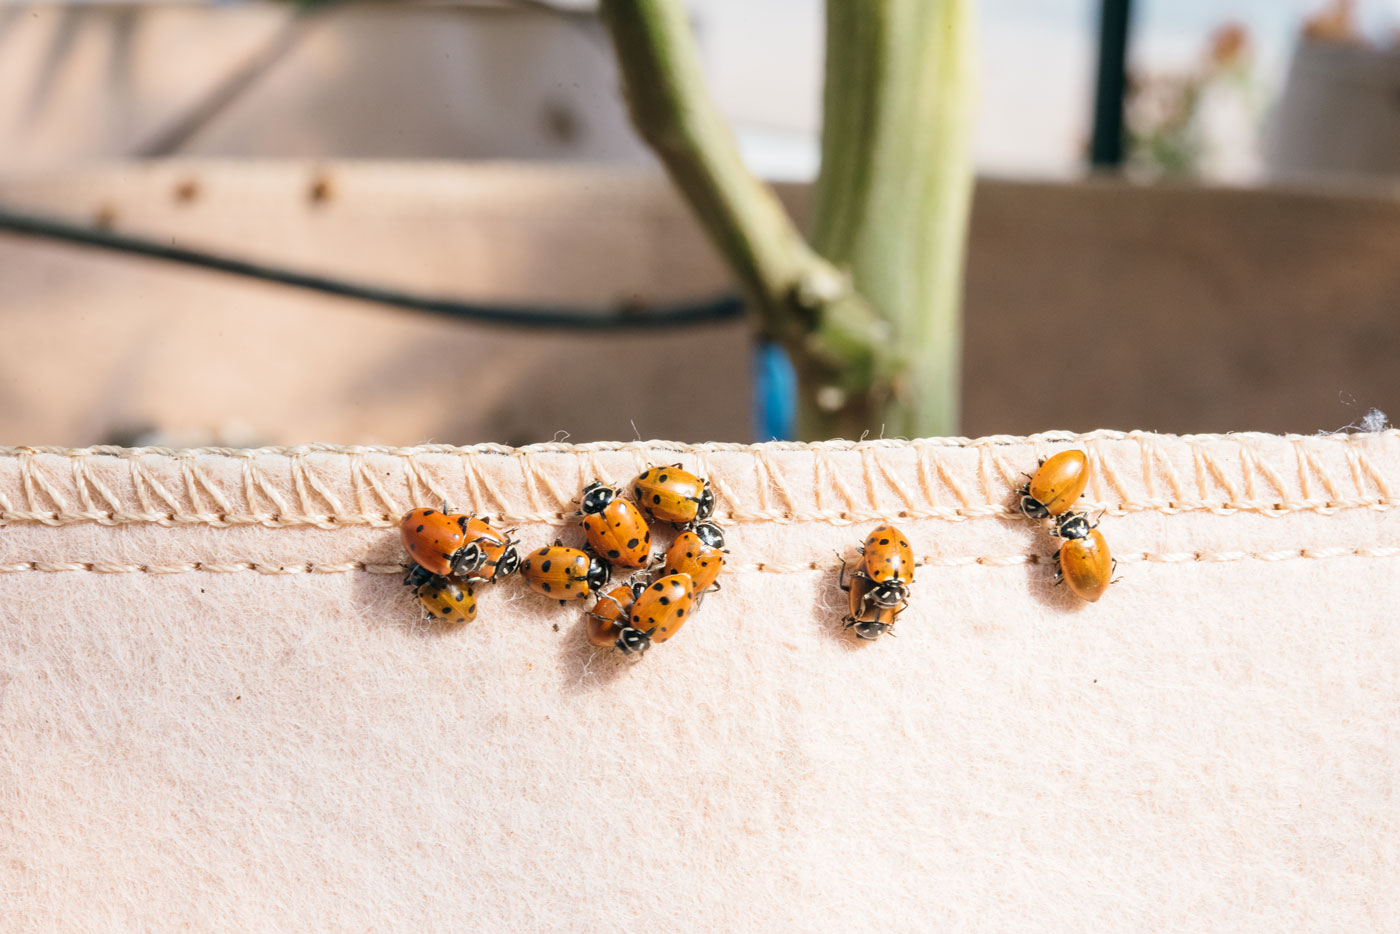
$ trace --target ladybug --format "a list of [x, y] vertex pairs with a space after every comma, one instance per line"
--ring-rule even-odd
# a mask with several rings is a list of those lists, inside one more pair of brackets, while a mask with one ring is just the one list
[[891, 525], [885, 524], [873, 529], [859, 550], [864, 557], [852, 576], [866, 578], [874, 585], [865, 589], [862, 598], [864, 606], [872, 604], [887, 609], [896, 608], [908, 602], [908, 585], [913, 579], [915, 564], [912, 549], [903, 533]]
[[632, 485], [632, 492], [637, 503], [655, 519], [672, 523], [678, 527], [688, 527], [691, 523], [708, 519], [713, 511], [715, 503], [714, 494], [707, 481], [682, 469], [680, 463], [667, 467], [650, 467], [635, 478]]
[[470, 583], [439, 576], [431, 576], [416, 588], [415, 594], [427, 613], [426, 618], [448, 622], [465, 623], [474, 619], [477, 609], [477, 603], [473, 587]]
[[687, 574], [681, 573], [662, 577], [649, 585], [637, 597], [628, 615], [628, 624], [619, 635], [617, 646], [626, 654], [643, 652], [653, 643], [665, 642], [678, 632], [693, 608], [694, 592], [693, 579]]
[[1054, 556], [1057, 583], [1063, 582], [1079, 597], [1090, 602], [1097, 602], [1106, 591], [1116, 569], [1116, 561], [1112, 558], [1106, 541], [1095, 525], [1083, 513], [1068, 513], [1058, 518], [1051, 534], [1063, 539], [1064, 543]]
[[487, 519], [467, 516], [464, 521], [458, 520], [463, 532], [471, 544], [479, 548], [484, 557], [469, 579], [474, 582], [488, 583], [507, 577], [518, 571], [520, 560], [516, 547], [519, 543], [510, 537], [509, 532], [503, 532], [494, 528]]
[[907, 604], [890, 607], [882, 606], [869, 599], [869, 593], [879, 585], [863, 575], [853, 574], [849, 584], [844, 579], [845, 566], [843, 562], [841, 589], [847, 592], [849, 597], [848, 614], [842, 620], [845, 629], [852, 630], [858, 638], [867, 641], [875, 641], [881, 634], [892, 633], [896, 619]]
[[585, 551], [564, 546], [557, 540], [555, 545], [541, 548], [525, 558], [520, 565], [520, 572], [530, 587], [538, 593], [560, 599], [561, 605], [569, 599], [583, 599], [602, 588], [610, 578], [610, 569], [606, 562]]
[[724, 565], [724, 538], [722, 530], [714, 523], [702, 522], [677, 537], [665, 554], [663, 575], [686, 573], [692, 578], [697, 597], [712, 588], [719, 589], [716, 580]]
[[466, 575], [476, 571], [485, 559], [484, 553], [469, 540], [463, 528], [467, 516], [449, 514], [446, 509], [419, 508], [406, 513], [400, 523], [401, 538], [413, 561], [435, 576]]
[[651, 536], [646, 520], [635, 505], [622, 497], [621, 491], [607, 486], [598, 480], [583, 489], [580, 516], [580, 522], [590, 545], [596, 553], [612, 564], [630, 568], [644, 568], [651, 561]]
[[598, 601], [587, 617], [587, 637], [590, 644], [601, 648], [616, 647], [630, 654], [631, 650], [618, 643], [625, 629], [632, 606], [646, 587], [645, 583], [639, 581], [620, 586], [599, 597]]
[[1041, 462], [1034, 475], [1030, 476], [1026, 485], [1019, 489], [1021, 512], [1029, 519], [1042, 519], [1060, 515], [1068, 511], [1084, 492], [1089, 478], [1087, 454], [1079, 450], [1065, 450]]

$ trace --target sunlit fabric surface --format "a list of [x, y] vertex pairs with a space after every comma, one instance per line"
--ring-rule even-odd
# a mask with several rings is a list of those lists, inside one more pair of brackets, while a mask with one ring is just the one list
[[[6, 930], [627, 930], [1383, 930], [1400, 915], [1400, 639], [1400, 433], [1324, 437], [1099, 435], [803, 446], [550, 445], [533, 448], [304, 448], [255, 451], [0, 450], [0, 901]], [[525, 546], [582, 541], [567, 502], [593, 477], [624, 483], [647, 464], [679, 462], [714, 479], [731, 555], [722, 586], [675, 638], [633, 664], [585, 644], [581, 604], [559, 607], [510, 580], [485, 590], [476, 622], [456, 629], [424, 624], [399, 579], [398, 513], [445, 499], [514, 527]], [[1051, 585], [1054, 539], [1009, 511], [1016, 474], [1071, 443], [1088, 451], [1096, 475], [1084, 500], [1120, 560], [1118, 582], [1092, 607]], [[858, 645], [841, 632], [837, 566], [880, 518], [906, 531], [922, 564], [895, 637]]]

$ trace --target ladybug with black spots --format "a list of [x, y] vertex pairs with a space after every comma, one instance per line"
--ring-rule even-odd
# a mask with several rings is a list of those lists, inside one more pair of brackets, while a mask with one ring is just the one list
[[415, 594], [426, 612], [425, 619], [456, 623], [467, 623], [474, 619], [477, 611], [476, 595], [471, 584], [446, 577], [431, 576], [416, 587]]
[[626, 654], [643, 653], [651, 644], [668, 641], [680, 630], [693, 609], [694, 597], [694, 583], [689, 575], [682, 573], [662, 577], [649, 585], [637, 596], [628, 615], [628, 625], [620, 633], [616, 646]]
[[459, 522], [464, 533], [470, 541], [469, 548], [473, 545], [479, 548], [483, 556], [478, 566], [470, 575], [471, 582], [489, 583], [510, 576], [518, 570], [520, 561], [517, 549], [518, 541], [510, 537], [510, 531], [501, 531], [492, 526], [489, 519], [467, 516], [465, 522]]
[[716, 523], [702, 522], [678, 536], [666, 552], [662, 571], [663, 575], [686, 573], [692, 578], [697, 598], [710, 590], [720, 588], [717, 579], [725, 563], [724, 533]]
[[635, 505], [623, 497], [620, 490], [608, 486], [599, 481], [594, 481], [584, 488], [581, 500], [580, 521], [589, 544], [596, 553], [613, 565], [634, 569], [646, 567], [651, 561], [651, 532], [644, 517]]
[[572, 599], [584, 599], [597, 592], [608, 582], [612, 572], [609, 565], [597, 556], [586, 551], [565, 546], [557, 539], [554, 545], [537, 549], [520, 563], [520, 573], [532, 590], [545, 596], [560, 600], [561, 605]]
[[638, 505], [654, 519], [671, 523], [678, 528], [686, 528], [696, 522], [702, 522], [712, 515], [715, 504], [714, 493], [707, 481], [683, 469], [679, 463], [666, 467], [650, 467], [634, 478], [632, 491]]
[[465, 515], [450, 514], [445, 506], [440, 510], [431, 508], [414, 509], [405, 514], [400, 522], [401, 540], [413, 561], [434, 576], [467, 576], [479, 569], [486, 559], [485, 553], [477, 543], [470, 539], [464, 527], [470, 517]]
[[915, 564], [912, 549], [905, 535], [893, 525], [881, 524], [868, 535], [860, 549], [862, 560], [854, 575], [869, 579], [873, 584], [862, 596], [863, 605], [873, 605], [890, 610], [908, 603], [908, 585], [913, 581]]

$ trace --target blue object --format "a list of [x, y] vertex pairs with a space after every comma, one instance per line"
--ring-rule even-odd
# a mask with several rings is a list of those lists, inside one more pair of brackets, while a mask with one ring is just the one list
[[754, 349], [754, 417], [757, 440], [761, 442], [771, 440], [791, 440], [795, 432], [796, 404], [796, 374], [786, 351], [779, 343], [760, 339]]

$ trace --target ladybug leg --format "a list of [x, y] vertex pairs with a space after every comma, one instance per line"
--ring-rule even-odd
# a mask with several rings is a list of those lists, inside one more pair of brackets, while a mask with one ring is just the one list
[[1062, 569], [1060, 559], [1060, 552], [1058, 549], [1052, 557], [1053, 563], [1055, 568], [1054, 583], [1057, 586], [1064, 583]]
[[[625, 608], [613, 597], [609, 594], [603, 594], [599, 601], [606, 600], [613, 603], [617, 608], [620, 614], [625, 615]], [[589, 611], [588, 616], [601, 621], [610, 621], [596, 613], [596, 605], [594, 609]]]
[[839, 588], [844, 592], [849, 593], [851, 585], [846, 583], [845, 578], [847, 567], [846, 562], [838, 551], [838, 558], [841, 562], [841, 569], [838, 584]]

